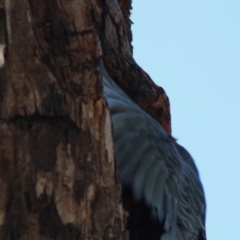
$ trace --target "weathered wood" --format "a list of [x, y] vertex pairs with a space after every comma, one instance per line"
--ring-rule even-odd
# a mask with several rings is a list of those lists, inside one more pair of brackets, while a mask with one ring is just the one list
[[24, 0], [20, 1], [6, 0], [3, 5], [6, 18], [5, 30], [6, 48], [4, 65], [0, 70], [0, 208], [0, 240], [57, 239], [127, 239], [127, 233], [124, 229], [124, 218], [120, 199], [121, 189], [118, 181], [113, 153], [110, 117], [102, 94], [101, 77], [96, 69], [102, 54], [102, 48], [100, 38], [103, 7], [98, 0], [75, 0], [71, 1], [43, 0]]
[[[162, 125], [168, 133], [171, 133], [171, 124], [170, 105], [169, 100], [163, 88], [156, 85], [149, 76], [135, 61], [132, 54], [133, 49], [131, 43], [132, 39], [130, 15], [131, 5], [132, 0], [123, 0], [119, 1], [119, 5], [117, 4], [117, 0], [106, 0], [103, 4], [104, 8], [109, 11], [103, 11], [103, 30], [102, 38], [104, 54], [103, 55], [105, 61], [105, 65], [108, 71], [113, 78], [130, 97], [141, 107]], [[155, 36], [147, 36], [150, 38]]]

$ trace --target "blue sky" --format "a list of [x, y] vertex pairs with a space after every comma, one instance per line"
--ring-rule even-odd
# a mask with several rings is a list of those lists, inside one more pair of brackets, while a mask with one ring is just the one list
[[240, 240], [240, 161], [239, 157], [240, 147], [240, 34], [239, 26], [240, 22], [240, 0], [234, 0], [194, 0], [171, 0], [167, 1], [157, 0], [139, 1], [133, 0], [133, 9], [131, 18], [134, 23], [132, 28], [133, 34], [134, 57], [137, 62], [151, 77], [156, 83], [164, 88], [170, 98], [171, 106], [173, 136], [177, 138], [179, 143], [186, 147], [193, 156], [198, 167], [205, 190], [207, 202], [207, 232], [208, 240]]

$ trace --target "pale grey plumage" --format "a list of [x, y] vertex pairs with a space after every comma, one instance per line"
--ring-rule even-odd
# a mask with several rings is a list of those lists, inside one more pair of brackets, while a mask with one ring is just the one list
[[[120, 172], [121, 181], [123, 185], [128, 185], [132, 186], [136, 200], [144, 197], [146, 201], [152, 208], [152, 215], [161, 221], [165, 220], [165, 228], [166, 234], [162, 236], [162, 240], [198, 240], [197, 236], [200, 226], [204, 229], [205, 207], [204, 195], [196, 167], [190, 155], [167, 134], [160, 124], [145, 112], [128, 97], [113, 80], [108, 74], [102, 63], [99, 68], [103, 75], [102, 79], [104, 90], [104, 94], [107, 100], [110, 110], [113, 124], [115, 152], [117, 162]], [[189, 219], [193, 222], [189, 224]], [[185, 227], [192, 230], [188, 231]]]
[[[178, 224], [182, 228], [178, 228], [177, 233], [178, 238], [181, 239], [194, 240], [199, 239], [203, 240], [206, 239], [205, 226], [205, 218], [206, 206], [204, 192], [202, 185], [200, 181], [199, 174], [194, 162], [191, 156], [186, 149], [178, 144], [176, 144], [178, 150], [182, 157], [184, 161], [183, 165], [185, 169], [183, 179], [183, 184], [180, 193], [179, 203], [178, 210]], [[199, 232], [195, 230], [198, 228]]]

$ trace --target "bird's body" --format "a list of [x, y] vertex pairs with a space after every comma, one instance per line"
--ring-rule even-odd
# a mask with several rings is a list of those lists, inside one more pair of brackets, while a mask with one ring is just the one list
[[111, 116], [113, 125], [113, 136], [116, 158], [119, 169], [123, 192], [123, 202], [130, 213], [128, 221], [128, 228], [130, 232], [130, 240], [205, 240], [205, 200], [203, 190], [195, 164], [189, 153], [182, 147], [164, 130], [160, 124], [144, 111], [129, 98], [107, 73], [102, 63], [99, 68], [102, 73], [102, 78], [104, 94], [111, 112]]

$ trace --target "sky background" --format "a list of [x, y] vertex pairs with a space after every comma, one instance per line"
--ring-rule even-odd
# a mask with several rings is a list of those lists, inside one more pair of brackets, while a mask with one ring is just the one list
[[154, 82], [163, 87], [170, 98], [173, 136], [177, 138], [179, 143], [186, 147], [195, 159], [204, 186], [207, 202], [207, 216], [206, 223], [208, 240], [240, 240], [240, 163], [239, 159], [240, 145], [240, 29], [240, 0], [234, 0], [180, 0], [155, 0], [141, 1], [133, 0], [132, 21], [134, 56], [138, 64], [150, 75]]

